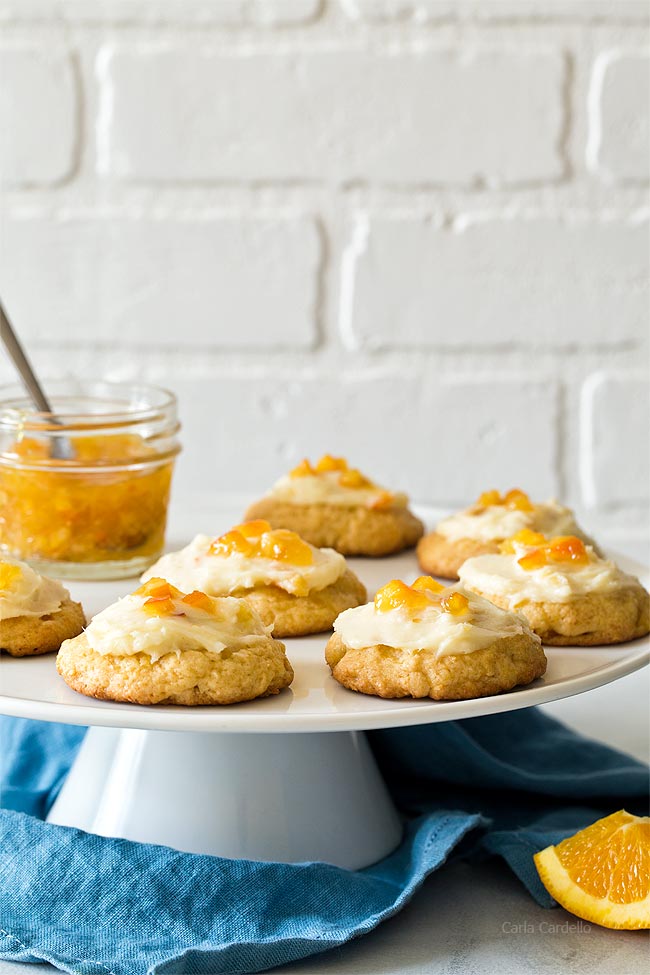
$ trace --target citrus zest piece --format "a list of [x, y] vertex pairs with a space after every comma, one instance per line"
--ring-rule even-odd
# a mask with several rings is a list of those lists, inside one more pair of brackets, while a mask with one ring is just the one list
[[155, 599], [174, 598], [182, 597], [182, 592], [166, 580], [160, 577], [153, 577], [148, 580], [134, 592], [134, 595], [139, 595]]
[[479, 497], [476, 505], [479, 509], [494, 506], [501, 506], [516, 510], [529, 511], [534, 511], [534, 506], [529, 497], [525, 492], [517, 488], [509, 490], [503, 497], [498, 490], [493, 489], [482, 493]]
[[297, 576], [291, 580], [292, 584], [291, 594], [299, 597], [303, 597], [309, 595], [310, 589], [309, 583], [303, 577]]
[[175, 614], [176, 605], [171, 597], [153, 597], [146, 600], [143, 605], [143, 609], [147, 615], [160, 617]]
[[364, 475], [356, 468], [341, 471], [339, 478], [339, 483], [341, 486], [355, 489], [370, 488], [374, 487], [373, 482]]
[[251, 521], [235, 526], [232, 530], [238, 532], [246, 538], [259, 538], [260, 535], [271, 530], [271, 524], [265, 520], [260, 519]]
[[313, 553], [311, 547], [298, 534], [286, 529], [280, 529], [273, 531], [267, 532], [262, 535], [258, 543], [258, 549], [260, 557], [289, 562], [295, 565], [305, 566], [313, 564]]
[[543, 567], [547, 564], [546, 551], [542, 548], [537, 548], [525, 554], [517, 560], [519, 566], [526, 571], [533, 571]]
[[548, 554], [552, 561], [563, 562], [568, 561], [581, 564], [587, 563], [589, 559], [584, 543], [580, 539], [575, 536], [557, 536], [550, 541], [547, 546]]
[[513, 554], [515, 550], [516, 545], [540, 547], [545, 545], [547, 541], [545, 535], [527, 528], [524, 528], [500, 544], [500, 551], [505, 554]]
[[420, 610], [431, 604], [429, 597], [424, 592], [413, 589], [400, 580], [392, 580], [380, 589], [375, 595], [374, 604], [377, 611], [382, 613], [398, 609]]
[[464, 595], [456, 591], [452, 592], [442, 597], [440, 601], [440, 605], [442, 610], [453, 615], [462, 615], [468, 611], [469, 607], [469, 599]]
[[639, 817], [621, 810], [598, 821], [559, 843], [535, 854], [534, 861], [541, 880], [546, 889], [561, 906], [576, 916], [608, 928], [623, 929], [650, 929], [650, 817]]
[[378, 612], [387, 612], [400, 609], [412, 612], [417, 612], [432, 606], [440, 605], [437, 598], [440, 592], [445, 588], [430, 577], [421, 576], [410, 586], [399, 580], [392, 580], [377, 591], [374, 602], [375, 607]]
[[532, 571], [547, 565], [549, 561], [559, 563], [571, 563], [575, 565], [584, 565], [589, 563], [589, 554], [582, 540], [575, 536], [559, 536], [547, 541], [544, 535], [525, 529], [500, 544], [500, 551], [505, 554], [513, 554], [516, 550], [516, 545], [534, 546], [517, 560], [519, 565], [526, 571]]
[[315, 466], [316, 473], [325, 473], [335, 471], [339, 471], [344, 472], [348, 471], [348, 465], [346, 459], [339, 457], [335, 457], [329, 454], [325, 454], [320, 459]]
[[290, 471], [289, 476], [292, 478], [297, 478], [315, 475], [315, 471], [307, 458], [304, 458], [299, 464]]
[[185, 604], [193, 608], [203, 610], [203, 611], [212, 615], [214, 614], [214, 605], [212, 599], [206, 594], [199, 590], [195, 590], [184, 596], [181, 601]]
[[528, 546], [535, 546], [544, 545], [546, 542], [546, 538], [542, 533], [533, 531], [527, 528], [524, 528], [515, 534], [511, 539], [513, 542]]
[[391, 507], [394, 501], [394, 496], [391, 492], [384, 490], [380, 490], [375, 498], [370, 502], [369, 507], [372, 509], [381, 509]]
[[134, 594], [146, 597], [142, 608], [148, 615], [157, 616], [164, 616], [173, 614], [176, 610], [176, 605], [174, 601], [183, 596], [182, 592], [164, 579], [158, 577], [154, 577], [143, 584]]
[[237, 529], [233, 529], [212, 542], [209, 548], [209, 554], [219, 556], [226, 556], [235, 553], [250, 557], [254, 555], [255, 551], [255, 545], [251, 540], [247, 538]]
[[488, 507], [502, 504], [501, 503], [501, 496], [498, 490], [493, 489], [483, 492], [479, 497], [477, 503], [479, 507]]
[[313, 565], [313, 549], [296, 533], [286, 529], [272, 530], [268, 522], [260, 520], [254, 522], [246, 523], [228, 532], [212, 542], [208, 550], [210, 555], [221, 557], [227, 557], [233, 554], [238, 554], [251, 558], [262, 558], [288, 562], [298, 566]]
[[445, 588], [442, 584], [435, 580], [430, 576], [423, 575], [419, 577], [412, 583], [411, 588], [422, 591], [428, 591], [435, 594], [443, 592]]
[[516, 510], [531, 511], [533, 510], [533, 506], [528, 495], [520, 489], [512, 489], [505, 494], [502, 502], [505, 506]]
[[9, 590], [17, 580], [21, 578], [22, 574], [20, 567], [6, 562], [0, 562], [0, 590]]

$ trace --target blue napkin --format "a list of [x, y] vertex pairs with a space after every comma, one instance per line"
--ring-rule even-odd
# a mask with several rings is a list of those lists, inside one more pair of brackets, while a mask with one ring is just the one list
[[31, 962], [48, 961], [66, 971], [86, 975], [236, 975], [260, 971], [334, 947], [368, 931], [401, 909], [429, 874], [441, 867], [451, 854], [473, 858], [501, 855], [541, 905], [554, 906], [535, 872], [531, 854], [624, 805], [632, 812], [644, 812], [650, 782], [647, 768], [631, 758], [578, 735], [533, 709], [458, 722], [370, 733], [369, 740], [396, 803], [409, 820], [400, 849], [376, 865], [354, 872], [319, 863], [293, 864], [261, 863], [181, 853], [162, 847], [100, 837], [43, 822], [85, 733], [85, 729], [6, 718], [1, 719], [0, 828], [0, 958]]

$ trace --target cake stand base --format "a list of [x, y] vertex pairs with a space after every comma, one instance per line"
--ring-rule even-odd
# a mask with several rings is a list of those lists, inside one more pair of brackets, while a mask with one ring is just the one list
[[360, 869], [383, 858], [401, 842], [401, 824], [362, 732], [294, 734], [242, 734], [152, 731], [96, 727], [89, 730], [64, 785], [48, 817], [49, 823], [77, 827], [91, 833], [168, 846], [182, 851], [234, 858], [287, 862], [322, 861], [349, 869]]

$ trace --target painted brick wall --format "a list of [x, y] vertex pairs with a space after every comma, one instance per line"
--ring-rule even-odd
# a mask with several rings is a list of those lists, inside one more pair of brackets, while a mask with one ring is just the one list
[[[484, 487], [520, 485], [540, 496], [558, 492], [578, 507], [587, 523], [611, 535], [646, 531], [650, 483], [648, 349], [649, 23], [645, 0], [109, 0], [0, 0], [0, 111], [2, 194], [0, 257], [2, 295], [43, 374], [90, 374], [164, 382], [180, 394], [187, 447], [178, 475], [179, 490], [259, 490], [305, 453], [342, 452], [383, 481], [406, 488], [419, 500], [448, 505], [466, 502]], [[0, 379], [13, 378], [2, 361]]]

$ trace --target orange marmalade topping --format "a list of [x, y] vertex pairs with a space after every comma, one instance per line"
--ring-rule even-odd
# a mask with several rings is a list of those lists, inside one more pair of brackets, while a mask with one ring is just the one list
[[467, 612], [469, 607], [469, 601], [461, 592], [451, 591], [440, 597], [441, 593], [445, 592], [445, 587], [430, 577], [426, 576], [421, 576], [410, 586], [399, 580], [393, 580], [378, 590], [374, 600], [376, 611], [384, 613], [394, 610], [404, 609], [410, 612], [417, 612], [432, 606], [437, 606], [444, 612], [454, 615], [461, 615]]
[[22, 575], [20, 567], [9, 563], [0, 561], [0, 589], [5, 591], [11, 589], [13, 585]]
[[311, 547], [297, 534], [289, 530], [281, 529], [272, 530], [268, 522], [259, 520], [242, 524], [213, 541], [209, 549], [210, 554], [225, 557], [238, 553], [250, 558], [263, 558], [286, 562], [299, 566], [313, 565], [313, 552]]
[[70, 461], [52, 458], [50, 444], [44, 439], [27, 437], [6, 448], [0, 460], [0, 546], [20, 558], [82, 563], [117, 561], [156, 557], [163, 545], [173, 461], [169, 456], [160, 459], [159, 449], [151, 447], [140, 436], [107, 434], [73, 438], [74, 459]]
[[410, 588], [420, 591], [430, 592], [434, 594], [438, 594], [444, 591], [445, 587], [430, 576], [423, 576], [418, 577], [412, 584]]
[[293, 478], [312, 476], [316, 473], [309, 460], [305, 458], [294, 468], [290, 472], [289, 476]]
[[[296, 478], [339, 472], [338, 483], [341, 487], [353, 489], [377, 489], [376, 485], [358, 469], [350, 467], [344, 458], [336, 457], [326, 453], [314, 465], [306, 458], [290, 472], [289, 477]], [[379, 508], [388, 507], [393, 503], [394, 497], [391, 492], [378, 489], [377, 497], [369, 506], [373, 508]]]
[[442, 610], [453, 615], [462, 615], [468, 611], [469, 607], [469, 601], [465, 595], [456, 591], [452, 592], [442, 597], [440, 602]]
[[335, 471], [345, 472], [349, 470], [347, 462], [344, 458], [334, 457], [329, 454], [324, 454], [315, 465], [315, 473], [321, 473]]
[[238, 525], [233, 530], [238, 532], [246, 538], [258, 538], [264, 533], [271, 531], [271, 525], [267, 520], [258, 519]]
[[575, 536], [557, 536], [550, 541], [547, 547], [548, 555], [551, 561], [560, 562], [573, 562], [579, 564], [586, 564], [589, 560], [589, 556], [582, 540]]
[[583, 541], [575, 536], [557, 536], [548, 541], [544, 535], [524, 529], [500, 545], [500, 551], [506, 554], [513, 554], [516, 550], [516, 545], [529, 547], [530, 551], [526, 552], [517, 560], [519, 565], [528, 572], [541, 568], [550, 563], [571, 563], [575, 565], [586, 565], [589, 561], [589, 555]]
[[215, 607], [212, 599], [203, 592], [196, 590], [186, 595], [162, 578], [154, 577], [143, 584], [134, 594], [146, 597], [143, 605], [143, 609], [147, 615], [160, 617], [174, 615], [184, 615], [183, 605], [200, 610], [211, 615], [215, 615]]
[[510, 538], [501, 543], [499, 547], [501, 552], [505, 554], [513, 554], [515, 550], [515, 544], [526, 546], [537, 546], [545, 544], [546, 538], [543, 534], [527, 529], [522, 529]]
[[533, 571], [543, 567], [547, 564], [546, 556], [544, 550], [540, 548], [531, 551], [518, 559], [518, 564], [527, 571]]
[[479, 498], [475, 507], [482, 509], [493, 506], [502, 506], [510, 509], [526, 511], [532, 511], [534, 507], [528, 495], [519, 489], [512, 489], [502, 496], [499, 491], [493, 489], [482, 493]]
[[417, 611], [425, 608], [431, 603], [425, 592], [416, 590], [399, 580], [392, 580], [379, 589], [374, 598], [374, 604], [377, 611], [384, 613], [394, 610], [405, 609]]
[[351, 469], [340, 472], [339, 483], [342, 486], [356, 489], [365, 488], [370, 488], [374, 487], [374, 483], [370, 480], [357, 469]]

